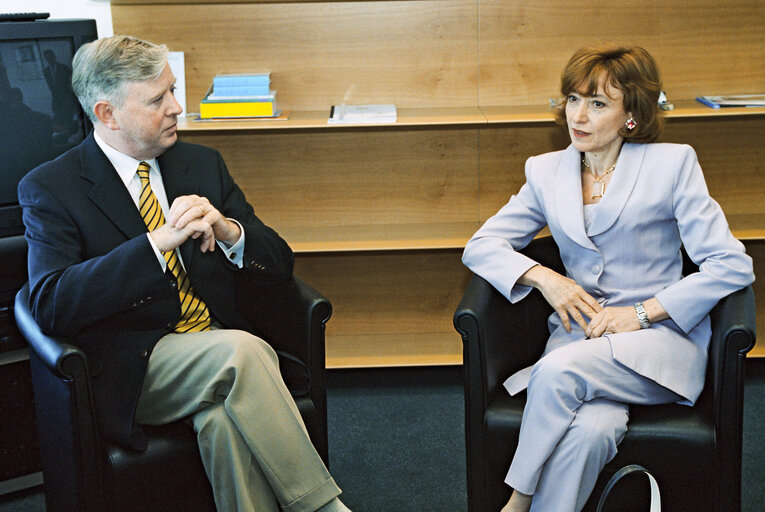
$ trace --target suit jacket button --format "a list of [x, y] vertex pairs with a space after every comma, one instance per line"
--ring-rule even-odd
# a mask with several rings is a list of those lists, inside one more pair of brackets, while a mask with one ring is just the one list
[[148, 350], [144, 349], [141, 353], [141, 357], [142, 359], [146, 359], [148, 356], [149, 355]]

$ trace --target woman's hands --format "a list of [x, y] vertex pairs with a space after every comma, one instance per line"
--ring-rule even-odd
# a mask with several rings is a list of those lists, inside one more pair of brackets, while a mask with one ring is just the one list
[[[631, 306], [621, 307], [603, 307], [576, 282], [546, 267], [536, 265], [523, 274], [517, 282], [539, 289], [545, 299], [554, 309], [559, 316], [566, 331], [571, 332], [570, 318], [574, 320], [584, 331], [587, 338], [595, 338], [607, 333], [627, 332], [639, 330], [640, 326], [635, 309]], [[651, 322], [656, 322], [670, 317], [655, 297], [645, 301], [644, 306]]]
[[570, 318], [574, 320], [583, 330], [587, 330], [588, 324], [584, 317], [592, 318], [603, 309], [598, 302], [573, 280], [541, 265], [536, 265], [523, 274], [518, 282], [524, 285], [532, 286], [539, 289], [545, 299], [553, 308], [559, 316], [567, 332], [571, 332]]
[[587, 338], [594, 338], [602, 336], [606, 332], [613, 333], [634, 331], [640, 329], [640, 326], [635, 309], [630, 305], [625, 307], [608, 307], [604, 308], [594, 316], [591, 319], [585, 330], [585, 334]]

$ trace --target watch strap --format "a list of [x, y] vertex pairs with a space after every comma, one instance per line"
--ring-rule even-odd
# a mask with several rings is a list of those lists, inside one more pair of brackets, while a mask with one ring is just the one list
[[633, 305], [636, 312], [639, 323], [641, 329], [649, 328], [651, 324], [648, 318], [648, 316], [645, 310], [644, 304], [642, 302], [638, 302]]

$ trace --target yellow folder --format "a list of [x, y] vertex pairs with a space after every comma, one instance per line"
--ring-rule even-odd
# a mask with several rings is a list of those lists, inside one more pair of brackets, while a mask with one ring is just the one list
[[220, 117], [228, 118], [237, 117], [272, 117], [278, 114], [273, 101], [246, 101], [216, 102], [203, 100], [200, 104], [200, 117], [204, 119]]

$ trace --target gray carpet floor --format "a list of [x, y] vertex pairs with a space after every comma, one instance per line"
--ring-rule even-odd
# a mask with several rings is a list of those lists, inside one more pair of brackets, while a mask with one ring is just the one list
[[[330, 461], [331, 471], [344, 492], [343, 499], [355, 512], [461, 512], [466, 511], [464, 436], [463, 416], [464, 410], [460, 367], [370, 370], [335, 370], [328, 374], [328, 390]], [[765, 414], [765, 359], [753, 359], [748, 364], [745, 396], [742, 512], [762, 512], [765, 501]], [[45, 512], [43, 489], [39, 487], [0, 497], [0, 512]]]

